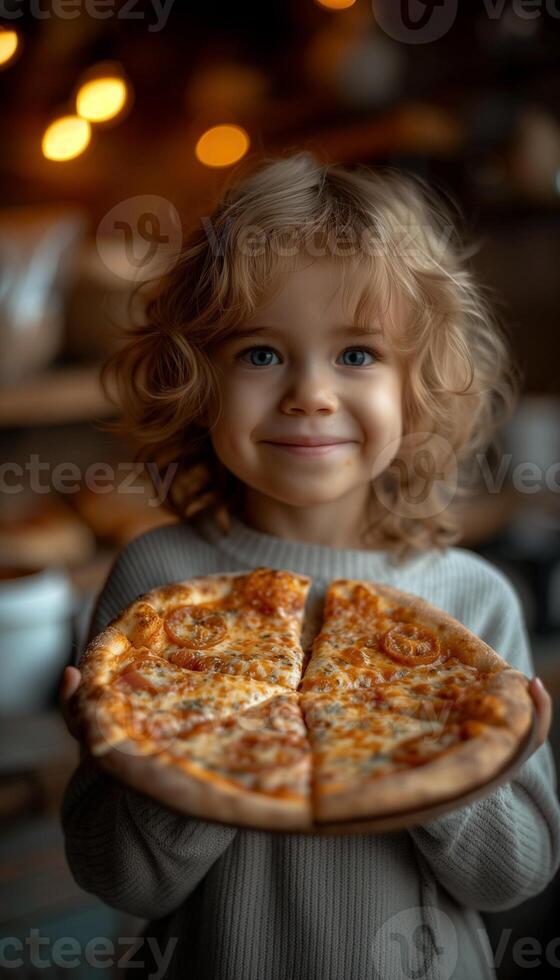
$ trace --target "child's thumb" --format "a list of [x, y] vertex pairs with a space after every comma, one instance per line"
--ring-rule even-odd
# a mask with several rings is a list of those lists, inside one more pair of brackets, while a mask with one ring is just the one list
[[59, 704], [61, 713], [68, 730], [73, 737], [79, 739], [80, 731], [80, 725], [76, 715], [76, 704], [72, 701], [73, 696], [77, 690], [81, 681], [81, 672], [75, 667], [69, 666], [65, 668], [59, 687]]
[[59, 690], [59, 695], [62, 702], [68, 701], [76, 691], [81, 681], [81, 672], [75, 667], [71, 666], [67, 666], [64, 671]]

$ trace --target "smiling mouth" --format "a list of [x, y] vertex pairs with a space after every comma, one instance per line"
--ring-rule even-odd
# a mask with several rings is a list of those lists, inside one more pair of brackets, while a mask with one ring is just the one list
[[278, 443], [271, 441], [266, 441], [263, 443], [278, 449], [290, 452], [297, 455], [323, 455], [339, 448], [348, 446], [352, 442], [341, 442], [327, 443], [312, 445], [307, 445], [295, 443]]

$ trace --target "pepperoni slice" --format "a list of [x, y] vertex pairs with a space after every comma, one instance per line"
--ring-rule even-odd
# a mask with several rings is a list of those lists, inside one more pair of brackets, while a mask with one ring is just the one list
[[362, 648], [358, 646], [349, 646], [339, 651], [339, 654], [342, 659], [348, 663], [358, 667], [371, 667], [371, 661], [367, 652]]
[[252, 609], [262, 615], [269, 617], [283, 617], [301, 610], [304, 604], [304, 598], [295, 586], [292, 575], [282, 571], [261, 567], [254, 570], [245, 577], [241, 577], [234, 585], [231, 602], [241, 601], [242, 607], [246, 610]]
[[227, 627], [224, 617], [219, 613], [197, 605], [185, 605], [176, 608], [169, 613], [164, 622], [165, 630], [173, 642], [185, 647], [204, 649], [214, 646], [222, 641], [227, 634]]
[[406, 665], [426, 664], [434, 662], [440, 655], [440, 647], [439, 640], [434, 631], [422, 625], [411, 623], [402, 623], [394, 626], [383, 635], [381, 641], [384, 651], [395, 660]]
[[157, 693], [158, 689], [152, 682], [133, 666], [122, 672], [117, 682], [119, 684], [125, 683], [131, 690], [144, 690], [152, 694]]
[[179, 667], [194, 670], [208, 670], [217, 669], [216, 665], [220, 666], [222, 662], [221, 658], [200, 656], [193, 650], [184, 649], [177, 651], [173, 651], [169, 657], [170, 662]]

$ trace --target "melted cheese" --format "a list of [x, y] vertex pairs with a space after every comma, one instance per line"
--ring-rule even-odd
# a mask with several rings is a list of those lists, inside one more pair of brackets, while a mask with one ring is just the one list
[[245, 711], [241, 716], [222, 719], [174, 742], [171, 751], [178, 756], [212, 771], [229, 780], [254, 791], [283, 794], [304, 798], [309, 797], [311, 756], [306, 730], [296, 694], [286, 693]]
[[365, 687], [372, 687], [422, 672], [445, 678], [448, 663], [462, 670], [478, 672], [461, 661], [439, 633], [428, 624], [421, 623], [414, 607], [393, 604], [375, 590], [375, 585], [342, 579], [332, 582], [327, 591], [323, 624], [313, 643], [310, 660], [299, 688], [303, 692], [342, 691]]
[[304, 655], [300, 640], [305, 602], [311, 579], [293, 573], [260, 568], [251, 573], [232, 578], [230, 590], [217, 598], [199, 605], [181, 604], [169, 609], [163, 623], [169, 639], [164, 655], [173, 663], [187, 669], [245, 676], [295, 689], [301, 679]]

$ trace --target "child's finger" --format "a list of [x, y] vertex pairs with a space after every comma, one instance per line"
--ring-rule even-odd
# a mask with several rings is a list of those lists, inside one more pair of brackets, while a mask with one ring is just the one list
[[79, 670], [72, 666], [67, 666], [64, 670], [60, 686], [59, 693], [61, 700], [66, 701], [71, 697], [79, 685], [81, 678], [81, 674]]
[[534, 702], [537, 713], [537, 741], [539, 746], [546, 740], [550, 727], [552, 719], [552, 701], [550, 696], [539, 677], [533, 677], [530, 682], [529, 689]]
[[67, 727], [70, 733], [77, 738], [79, 727], [73, 711], [72, 699], [79, 686], [81, 679], [81, 672], [76, 668], [72, 666], [68, 666], [64, 670], [59, 689], [59, 703], [60, 709]]

